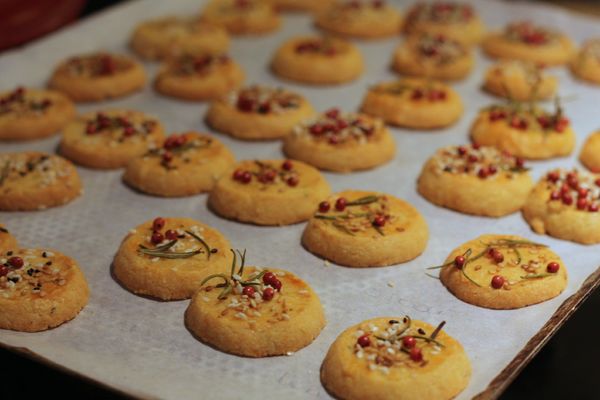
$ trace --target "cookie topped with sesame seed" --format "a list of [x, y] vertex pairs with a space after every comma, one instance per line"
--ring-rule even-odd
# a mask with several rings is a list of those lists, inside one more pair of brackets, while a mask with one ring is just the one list
[[520, 60], [501, 60], [487, 69], [483, 88], [488, 92], [497, 96], [521, 101], [542, 100], [551, 98], [555, 96], [557, 91], [558, 81], [557, 77], [547, 74], [544, 70], [542, 66], [533, 62]]

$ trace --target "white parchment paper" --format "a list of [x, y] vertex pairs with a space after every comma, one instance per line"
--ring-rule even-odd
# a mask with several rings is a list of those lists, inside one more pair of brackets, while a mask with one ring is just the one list
[[[471, 382], [460, 398], [469, 398], [483, 390], [559, 307], [600, 264], [599, 246], [583, 246], [533, 234], [519, 213], [498, 220], [468, 216], [433, 206], [417, 194], [414, 183], [425, 160], [441, 145], [467, 143], [469, 127], [479, 108], [495, 100], [480, 90], [485, 68], [492, 62], [477, 51], [477, 68], [467, 79], [454, 85], [465, 101], [466, 111], [458, 124], [435, 133], [392, 129], [397, 143], [397, 156], [391, 163], [371, 171], [348, 174], [325, 174], [335, 191], [351, 188], [384, 191], [409, 201], [423, 213], [430, 227], [430, 239], [425, 254], [408, 263], [385, 268], [361, 270], [328, 265], [302, 248], [299, 241], [304, 224], [272, 228], [247, 225], [221, 219], [206, 209], [206, 195], [177, 199], [163, 199], [138, 194], [121, 183], [121, 171], [107, 172], [79, 168], [85, 188], [84, 196], [64, 207], [29, 213], [0, 213], [0, 219], [25, 247], [51, 247], [77, 258], [91, 286], [91, 301], [76, 319], [51, 331], [36, 333], [0, 332], [1, 343], [25, 347], [64, 366], [125, 391], [150, 397], [175, 399], [194, 398], [328, 398], [319, 381], [319, 367], [329, 346], [343, 329], [370, 317], [407, 314], [434, 324], [446, 319], [446, 330], [463, 344], [474, 366]], [[195, 340], [182, 324], [187, 301], [159, 302], [133, 295], [117, 284], [110, 275], [110, 264], [122, 238], [130, 228], [158, 215], [194, 217], [222, 231], [237, 248], [248, 248], [250, 264], [274, 266], [291, 270], [310, 283], [324, 303], [328, 324], [314, 343], [290, 357], [248, 359], [225, 354]], [[454, 247], [483, 233], [513, 233], [548, 244], [564, 259], [569, 271], [569, 285], [562, 295], [542, 304], [511, 311], [496, 311], [475, 307], [457, 300], [437, 280], [425, 276], [425, 268], [440, 263]], [[139, 21], [165, 14], [195, 14], [204, 2], [189, 0], [134, 0], [71, 26], [32, 45], [0, 55], [0, 89], [11, 89], [17, 85], [44, 86], [55, 64], [71, 54], [102, 49], [126, 52], [130, 32]], [[366, 73], [356, 82], [336, 87], [316, 88], [279, 81], [267, 69], [274, 49], [288, 37], [315, 30], [307, 15], [285, 15], [283, 30], [263, 37], [234, 39], [231, 54], [245, 68], [249, 82], [284, 85], [303, 94], [320, 110], [333, 106], [355, 111], [369, 85], [395, 76], [389, 70], [390, 55], [402, 38], [357, 43], [366, 58]], [[510, 20], [527, 18], [562, 29], [578, 43], [600, 32], [599, 21], [532, 4], [494, 1], [472, 1], [490, 29], [499, 29]], [[585, 137], [599, 127], [598, 104], [600, 89], [575, 81], [564, 67], [550, 70], [560, 78], [560, 95], [570, 99], [564, 106], [578, 135], [577, 152], [567, 159], [531, 163], [535, 180], [551, 167], [577, 165], [576, 156]], [[158, 96], [149, 84], [145, 90], [128, 98], [78, 107], [80, 112], [112, 107], [127, 107], [153, 114], [162, 120], [168, 131], [196, 130], [209, 131], [202, 120], [207, 104], [182, 102]], [[216, 133], [241, 158], [282, 158], [280, 142], [260, 143], [239, 142]], [[0, 143], [0, 151], [55, 150], [59, 137], [27, 143]], [[399, 8], [406, 11], [411, 1], [398, 1]], [[148, 63], [149, 75], [153, 78], [157, 65]]]

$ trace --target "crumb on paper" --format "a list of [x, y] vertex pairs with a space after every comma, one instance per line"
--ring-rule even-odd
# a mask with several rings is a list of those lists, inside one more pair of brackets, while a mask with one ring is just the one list
[[395, 287], [395, 283], [392, 281], [388, 281], [387, 284], [387, 286], [391, 287], [389, 288], [393, 288]]

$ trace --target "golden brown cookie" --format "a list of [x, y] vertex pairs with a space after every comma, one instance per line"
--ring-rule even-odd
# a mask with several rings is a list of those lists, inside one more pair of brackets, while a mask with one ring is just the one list
[[60, 153], [77, 164], [92, 168], [105, 169], [113, 169], [125, 167], [132, 159], [143, 155], [149, 150], [157, 147], [164, 137], [163, 128], [158, 120], [137, 111], [112, 109], [105, 111], [88, 113], [78, 117], [65, 128], [60, 145]]
[[585, 142], [581, 150], [580, 156], [580, 160], [584, 166], [594, 173], [600, 173], [600, 131], [596, 131], [589, 136]]
[[459, 119], [463, 111], [463, 104], [458, 93], [448, 86], [441, 82], [428, 80], [420, 78], [406, 78], [404, 79], [380, 83], [369, 88], [362, 102], [361, 111], [369, 115], [383, 119], [387, 123], [399, 126], [418, 129], [432, 129], [445, 127], [451, 125]]
[[193, 219], [185, 218], [158, 217], [133, 228], [124, 239], [114, 259], [113, 271], [118, 281], [135, 294], [145, 295], [165, 300], [177, 300], [189, 298], [200, 288], [203, 277], [209, 274], [225, 272], [231, 260], [228, 240], [217, 230]]
[[461, 344], [442, 330], [445, 322], [440, 323], [436, 328], [422, 321], [412, 320], [407, 316], [403, 317], [380, 317], [364, 321], [347, 329], [341, 333], [331, 346], [321, 367], [321, 380], [325, 388], [337, 398], [349, 400], [367, 400], [429, 399], [446, 400], [455, 398], [468, 384], [471, 376], [471, 364]]
[[583, 45], [575, 57], [571, 60], [570, 65], [571, 72], [577, 77], [583, 80], [600, 85], [600, 39], [588, 39]]
[[67, 97], [57, 91], [41, 90], [20, 87], [10, 92], [0, 92], [0, 140], [28, 140], [44, 138], [55, 134], [62, 129], [73, 117], [75, 113], [75, 107]]
[[86, 280], [76, 261], [56, 251], [33, 249], [12, 249], [0, 251], [0, 324], [0, 329], [7, 329], [28, 332], [36, 332], [56, 327], [76, 317], [88, 302], [89, 290]]
[[496, 58], [524, 60], [546, 65], [556, 65], [565, 64], [571, 60], [573, 49], [573, 45], [569, 38], [560, 32], [550, 28], [536, 25], [529, 21], [519, 21], [507, 25], [503, 32], [490, 33], [485, 39], [482, 44], [483, 50], [490, 56]]
[[439, 149], [424, 165], [418, 180], [417, 188], [420, 194], [428, 200], [437, 205], [470, 214], [494, 217], [499, 217], [513, 213], [521, 209], [527, 198], [529, 193], [533, 186], [533, 182], [522, 159], [512, 156], [493, 147], [467, 146], [449, 146]]
[[209, 206], [218, 214], [226, 218], [262, 225], [287, 225], [307, 220], [312, 214], [319, 200], [330, 194], [330, 186], [318, 170], [299, 161], [291, 160], [247, 160], [239, 163], [232, 169], [224, 174], [217, 182], [208, 199]]
[[201, 20], [224, 28], [230, 33], [234, 35], [255, 34], [264, 34], [272, 32], [280, 28], [281, 21], [274, 8], [270, 0], [211, 0], [203, 9], [200, 16]]
[[390, 161], [395, 156], [395, 142], [382, 120], [362, 114], [352, 113], [345, 113], [336, 108], [332, 108], [319, 116], [317, 119], [304, 122], [294, 127], [293, 132], [284, 139], [283, 151], [290, 158], [300, 160], [321, 169], [339, 172], [347, 172], [374, 168]]
[[124, 55], [101, 52], [97, 53], [85, 54], [69, 58], [58, 65], [49, 81], [49, 87], [65, 94], [74, 101], [97, 101], [126, 96], [142, 89], [145, 85], [146, 75], [143, 66], [132, 58]]
[[393, 56], [392, 66], [399, 74], [443, 80], [459, 80], [465, 78], [473, 68], [474, 62], [472, 50], [459, 42], [442, 35], [431, 35], [426, 33], [409, 37], [398, 46]]
[[314, 110], [308, 101], [297, 93], [281, 88], [274, 88], [265, 86], [253, 85], [242, 89], [212, 103], [206, 115], [206, 121], [211, 127], [220, 132], [228, 134], [239, 139], [250, 140], [277, 139], [284, 137], [291, 132], [293, 127], [300, 122], [314, 115]]
[[141, 57], [149, 60], [163, 59], [184, 54], [220, 54], [228, 50], [230, 43], [229, 36], [225, 29], [193, 18], [185, 18], [169, 16], [143, 22], [137, 26], [132, 36], [130, 43], [131, 48]]
[[356, 46], [345, 40], [329, 37], [303, 36], [289, 39], [275, 53], [271, 66], [273, 71], [282, 78], [300, 82], [318, 85], [339, 84], [355, 80], [361, 75], [364, 69], [364, 64], [362, 56]]
[[408, 203], [391, 195], [381, 193], [353, 190], [348, 190], [331, 196], [319, 204], [318, 210], [309, 221], [302, 236], [302, 243], [309, 251], [338, 264], [351, 267], [374, 267], [390, 265], [405, 262], [415, 258], [423, 252], [428, 240], [428, 228], [424, 219], [417, 209]]
[[539, 234], [546, 234], [561, 239], [584, 244], [591, 244], [600, 243], [600, 215], [599, 211], [600, 203], [600, 174], [592, 174], [576, 169], [569, 171], [562, 169], [556, 169], [551, 171], [539, 181], [530, 194], [522, 210], [523, 216], [535, 232]]
[[513, 60], [505, 60], [497, 63], [489, 68], [486, 73], [483, 88], [494, 95], [520, 101], [540, 100], [547, 99], [554, 97], [557, 91], [558, 81], [556, 77], [547, 75], [541, 66], [529, 61]]
[[26, 211], [41, 210], [66, 204], [79, 196], [82, 192], [81, 182], [78, 173], [72, 163], [59, 156], [38, 152], [25, 152], [21, 153], [0, 153], [0, 210], [9, 211]]
[[188, 132], [180, 134], [173, 134], [166, 139], [160, 148], [149, 150], [145, 155], [133, 159], [127, 166], [122, 179], [133, 187], [145, 193], [167, 197], [187, 196], [212, 190], [216, 182], [235, 162], [234, 154], [217, 139], [207, 135], [194, 132]]
[[288, 11], [301, 12], [299, 11], [313, 12], [322, 10], [330, 6], [336, 0], [271, 0], [271, 2], [277, 11]]
[[204, 279], [202, 288], [196, 292], [185, 313], [185, 323], [189, 330], [199, 339], [225, 352], [250, 357], [261, 357], [281, 355], [288, 355], [310, 344], [319, 334], [325, 325], [325, 317], [319, 298], [308, 284], [290, 272], [284, 270], [271, 268], [245, 267], [245, 253], [238, 253], [241, 259], [239, 263], [234, 260], [230, 273], [208, 276]]
[[443, 265], [431, 268], [440, 268], [440, 281], [459, 299], [477, 306], [494, 309], [515, 309], [542, 302], [558, 296], [566, 287], [568, 278], [566, 268], [561, 258], [546, 246], [515, 235], [486, 234], [465, 243], [452, 251], [445, 261]]
[[11, 234], [7, 228], [1, 224], [0, 225], [0, 249], [12, 249], [17, 248], [18, 244], [17, 245], [17, 240]]

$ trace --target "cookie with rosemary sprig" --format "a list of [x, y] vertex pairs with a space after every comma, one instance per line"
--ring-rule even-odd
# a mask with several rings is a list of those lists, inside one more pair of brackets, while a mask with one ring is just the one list
[[285, 79], [315, 85], [330, 85], [346, 83], [355, 80], [363, 73], [364, 67], [363, 57], [356, 46], [350, 42], [339, 38], [324, 36], [300, 36], [289, 39], [276, 51], [271, 64], [271, 68], [275, 74]]
[[9, 231], [4, 225], [0, 224], [0, 249], [6, 249], [17, 248], [18, 244], [16, 239]]
[[593, 39], [588, 39], [582, 46], [570, 62], [570, 71], [578, 78], [596, 84], [600, 84], [600, 38], [595, 38]]
[[492, 146], [516, 156], [534, 160], [564, 157], [572, 153], [575, 146], [576, 134], [557, 99], [554, 111], [545, 110], [532, 103], [527, 104], [514, 101], [509, 101], [503, 104], [495, 104], [480, 111], [470, 130], [470, 135], [473, 142], [483, 146]]
[[226, 172], [217, 182], [210, 194], [208, 200], [209, 207], [220, 216], [238, 221], [260, 225], [286, 225], [305, 221], [311, 216], [320, 199], [329, 195], [331, 191], [329, 184], [317, 169], [300, 161], [294, 160], [246, 160], [240, 162]]
[[356, 400], [436, 399], [441, 400], [451, 399], [458, 395], [468, 385], [471, 375], [471, 367], [470, 362], [461, 344], [441, 329], [445, 326], [445, 320], [434, 328], [431, 324], [405, 317], [382, 317], [366, 320], [347, 329], [338, 336], [331, 346], [323, 362], [321, 369], [321, 381], [328, 392], [341, 399]]
[[483, 86], [486, 91], [497, 96], [512, 99], [519, 101], [541, 100], [548, 99], [555, 97], [559, 80], [554, 76], [548, 75], [540, 65], [530, 61], [514, 60], [502, 60], [488, 68]]
[[0, 329], [7, 329], [28, 332], [42, 331], [56, 327], [76, 317], [88, 302], [89, 290], [86, 280], [76, 261], [69, 257], [54, 250], [34, 249], [4, 249], [0, 251], [0, 325]]
[[422, 78], [407, 78], [394, 81], [383, 82], [370, 87], [365, 95], [360, 110], [366, 114], [383, 119], [386, 123], [399, 126], [417, 129], [430, 129], [441, 128], [451, 125], [459, 119], [463, 112], [463, 104], [459, 94], [449, 86], [441, 82]]
[[340, 265], [359, 268], [384, 266], [401, 263], [414, 259], [425, 250], [429, 235], [426, 221], [416, 208], [404, 201], [388, 194], [367, 191], [349, 190], [331, 196], [321, 202], [306, 226], [302, 238], [302, 243], [307, 250], [325, 259]]
[[370, 169], [387, 163], [395, 156], [396, 148], [394, 139], [382, 120], [362, 113], [343, 112], [337, 108], [332, 108], [319, 115], [314, 119], [305, 121], [295, 126], [290, 134], [285, 137], [283, 143], [283, 152], [290, 158], [300, 160], [323, 170], [339, 172], [347, 172]]
[[122, 179], [132, 187], [146, 193], [159, 196], [170, 197], [188, 196], [209, 191], [214, 187], [216, 181], [234, 164], [235, 160], [233, 153], [218, 140], [206, 134], [194, 132], [187, 132], [179, 134], [172, 134], [163, 142], [161, 147], [150, 150], [142, 156], [134, 159], [127, 165]]
[[591, 171], [595, 173], [600, 173], [600, 130], [591, 134], [588, 137], [582, 147], [581, 152], [579, 158], [582, 164]]
[[178, 300], [191, 298], [194, 293], [201, 286], [202, 280], [206, 275], [225, 271], [230, 261], [229, 242], [221, 233], [205, 224], [190, 218], [158, 217], [142, 224], [131, 230], [123, 240], [113, 262], [113, 271], [116, 278], [123, 286], [135, 294], [148, 296], [164, 300]]
[[76, 169], [72, 163], [59, 156], [34, 151], [18, 153], [0, 153], [0, 210], [7, 211], [27, 211], [42, 210], [63, 205], [72, 201], [82, 194], [82, 184]]
[[440, 149], [425, 163], [418, 179], [417, 188], [421, 195], [434, 204], [468, 214], [479, 215], [493, 217], [499, 217], [513, 213], [521, 209], [527, 198], [533, 186], [533, 182], [524, 163], [523, 159], [512, 156], [493, 147], [474, 145], [465, 145], [461, 146], [447, 146]]
[[281, 19], [275, 11], [273, 5], [270, 0], [211, 0], [203, 8], [200, 15], [200, 20], [223, 28], [233, 35], [253, 35], [269, 33], [279, 29], [281, 23]]
[[132, 159], [143, 155], [150, 149], [157, 148], [164, 138], [164, 131], [160, 122], [155, 118], [138, 111], [117, 109], [88, 113], [80, 116], [68, 124], [63, 133], [59, 146], [59, 152], [64, 156], [77, 164], [90, 168], [103, 169], [116, 169], [125, 167]]
[[537, 243], [515, 235], [486, 234], [465, 243], [453, 250], [442, 265], [431, 267], [427, 270], [440, 270], [439, 277], [448, 290], [462, 301], [478, 306], [493, 309], [515, 309], [546, 301], [559, 295], [566, 287], [568, 278], [566, 267], [560, 257], [545, 244]]
[[20, 141], [46, 138], [55, 134], [62, 130], [75, 114], [75, 108], [72, 102], [62, 93], [51, 90], [43, 90], [18, 87], [15, 90], [0, 92], [0, 140]]
[[194, 295], [185, 313], [185, 325], [196, 338], [224, 352], [250, 357], [262, 357], [282, 355], [289, 355], [307, 346], [315, 339], [326, 324], [323, 308], [317, 295], [309, 285], [289, 271], [267, 267], [245, 266], [246, 252], [230, 250], [233, 256], [230, 272], [205, 276], [200, 288]]
[[280, 87], [273, 87], [258, 85], [251, 85], [229, 94], [211, 104], [206, 115], [206, 122], [215, 130], [243, 140], [262, 140], [279, 139], [289, 134], [294, 126], [300, 122], [313, 116], [315, 112], [310, 103], [302, 95]]
[[567, 240], [583, 244], [591, 244], [600, 243], [600, 174], [593, 174], [576, 168], [569, 170], [559, 168], [550, 171], [535, 185], [522, 209], [523, 216], [535, 232], [539, 234], [546, 234], [560, 239]]

